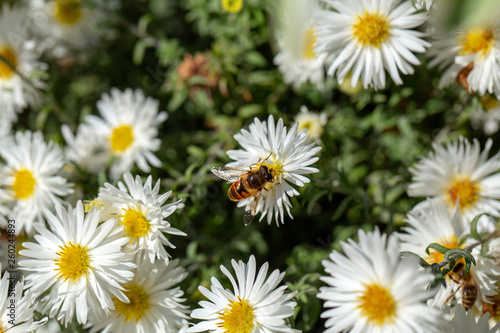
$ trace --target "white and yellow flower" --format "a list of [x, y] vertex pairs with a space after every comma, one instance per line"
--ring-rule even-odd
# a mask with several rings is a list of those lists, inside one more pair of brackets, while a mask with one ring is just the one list
[[[488, 155], [493, 143], [490, 138], [486, 143], [485, 149], [481, 152], [479, 141], [475, 139], [472, 143], [462, 137], [443, 146], [438, 144], [433, 144], [433, 152], [422, 158], [409, 170], [412, 174], [412, 182], [408, 187], [408, 195], [414, 197], [429, 197], [434, 201], [447, 206], [451, 215], [457, 202], [465, 225], [465, 230], [476, 215], [485, 213], [495, 216], [500, 216], [500, 168], [500, 152], [488, 159]], [[430, 201], [423, 201], [416, 206], [427, 206]]]
[[306, 106], [302, 105], [300, 108], [300, 113], [295, 116], [295, 120], [298, 124], [298, 130], [299, 132], [305, 129], [308, 136], [313, 140], [317, 142], [319, 141], [324, 131], [324, 127], [328, 121], [327, 116], [324, 112], [320, 113], [311, 112]]
[[277, 20], [281, 23], [278, 31], [279, 37], [278, 45], [279, 49], [279, 53], [275, 56], [274, 61], [282, 75], [285, 83], [290, 84], [297, 88], [304, 82], [310, 82], [320, 88], [322, 87], [325, 79], [325, 71], [324, 64], [327, 54], [314, 52], [314, 48], [316, 41], [316, 25], [313, 15], [313, 10], [318, 7], [317, 0], [280, 0], [278, 4], [276, 11]]
[[31, 235], [33, 231], [32, 227], [35, 220], [43, 223], [45, 211], [53, 211], [55, 205], [62, 202], [61, 197], [67, 196], [73, 192], [72, 185], [64, 178], [58, 175], [64, 164], [61, 150], [51, 142], [46, 143], [41, 132], [16, 132], [12, 145], [0, 146], [0, 155], [5, 161], [5, 165], [0, 164], [0, 225], [5, 227], [5, 218], [16, 219], [16, 235], [24, 231]]
[[359, 244], [349, 239], [347, 243], [341, 243], [344, 254], [334, 251], [330, 254], [330, 260], [323, 260], [324, 269], [329, 275], [321, 278], [328, 286], [320, 288], [318, 298], [325, 300], [324, 306], [329, 309], [323, 312], [321, 317], [326, 319], [326, 333], [354, 331], [367, 333], [384, 332], [442, 332], [443, 327], [440, 310], [426, 306], [425, 302], [435, 294], [435, 290], [426, 289], [433, 280], [432, 274], [426, 271], [422, 271], [417, 259], [410, 257], [400, 258], [400, 248], [396, 237], [383, 235], [377, 230], [371, 233], [366, 233], [361, 230], [358, 232]]
[[58, 58], [66, 56], [76, 51], [87, 51], [97, 44], [101, 36], [105, 31], [103, 25], [107, 17], [103, 11], [104, 2], [99, 0], [90, 2], [81, 0], [31, 0], [31, 15], [30, 26], [33, 31], [42, 41], [42, 47], [52, 56]]
[[167, 261], [170, 256], [164, 247], [176, 248], [166, 235], [187, 236], [184, 232], [172, 227], [166, 219], [176, 210], [184, 206], [180, 200], [169, 204], [165, 204], [166, 200], [171, 196], [172, 190], [159, 195], [160, 179], [152, 188], [152, 179], [150, 175], [144, 184], [139, 176], [134, 179], [128, 171], [124, 176], [124, 183], [118, 181], [118, 188], [108, 183], [104, 183], [104, 187], [100, 189], [97, 201], [101, 206], [103, 220], [112, 218], [119, 224], [119, 228], [131, 240], [124, 247], [125, 252], [138, 256], [141, 261], [143, 257], [153, 263], [156, 258]]
[[[298, 124], [294, 123], [289, 132], [283, 124], [283, 119], [279, 119], [276, 125], [273, 116], [269, 116], [268, 120], [262, 122], [256, 118], [250, 126], [249, 131], [243, 130], [234, 137], [244, 149], [230, 150], [226, 154], [235, 161], [230, 163], [226, 166], [247, 170], [257, 167], [258, 163], [264, 163], [275, 171], [274, 181], [268, 184], [265, 190], [262, 190], [253, 214], [261, 213], [260, 221], [267, 215], [267, 221], [269, 225], [274, 218], [277, 224], [284, 223], [284, 207], [291, 218], [290, 208], [291, 203], [289, 198], [300, 193], [290, 184], [302, 187], [311, 180], [303, 175], [318, 172], [318, 169], [309, 166], [319, 159], [315, 155], [322, 149], [310, 141], [305, 129], [298, 133]], [[250, 197], [238, 202], [238, 207], [245, 207], [247, 213], [251, 211], [256, 197]]]
[[[0, 122], [4, 121], [13, 122], [17, 120], [17, 114], [29, 106], [37, 106], [39, 101], [38, 92], [32, 88], [41, 89], [46, 88], [42, 80], [41, 80], [48, 66], [38, 60], [40, 55], [36, 44], [27, 33], [25, 28], [28, 23], [26, 12], [18, 8], [10, 8], [8, 4], [4, 4], [0, 9], [0, 56], [5, 60], [0, 60]], [[6, 60], [9, 64], [5, 63]]]
[[115, 307], [112, 299], [116, 298], [123, 302], [128, 302], [123, 285], [133, 278], [135, 265], [131, 261], [131, 256], [122, 252], [121, 247], [130, 240], [115, 228], [115, 222], [111, 220], [99, 224], [101, 212], [93, 208], [85, 215], [82, 202], [78, 201], [75, 208], [70, 207], [66, 209], [61, 205], [56, 206], [56, 215], [48, 213], [48, 228], [38, 223], [33, 226], [38, 233], [35, 237], [36, 243], [30, 242], [23, 243], [24, 249], [19, 252], [25, 258], [18, 263], [23, 270], [32, 272], [26, 276], [28, 292], [38, 296], [47, 293], [42, 299], [42, 313], [49, 312], [49, 318], [55, 318], [66, 325], [75, 317], [80, 324], [85, 324], [89, 313], [95, 316], [107, 314]]
[[90, 329], [90, 332], [154, 332], [177, 333], [187, 326], [188, 312], [187, 306], [181, 303], [185, 301], [183, 297], [184, 293], [177, 285], [186, 278], [187, 274], [183, 268], [178, 266], [178, 259], [167, 262], [157, 260], [153, 265], [147, 261], [140, 262], [135, 270], [134, 278], [124, 285], [126, 295], [129, 301], [125, 302], [117, 298], [113, 298], [114, 308], [107, 317], [91, 318], [85, 327]]
[[426, 22], [426, 14], [418, 13], [410, 1], [387, 0], [375, 1], [323, 0], [331, 9], [323, 9], [315, 11], [315, 18], [317, 23], [315, 52], [329, 54], [333, 59], [327, 70], [329, 75], [335, 75], [341, 84], [349, 73], [351, 73], [351, 86], [355, 87], [360, 78], [365, 88], [370, 86], [380, 90], [386, 86], [386, 70], [395, 83], [399, 85], [403, 83], [400, 73], [407, 75], [414, 73], [413, 66], [421, 64], [414, 53], [423, 53], [429, 44], [421, 38], [424, 34], [414, 29]]
[[284, 332], [295, 332], [285, 324], [285, 319], [293, 315], [293, 311], [296, 303], [290, 300], [296, 293], [284, 293], [286, 286], [278, 287], [285, 274], [275, 269], [266, 280], [269, 265], [267, 261], [257, 272], [255, 257], [251, 255], [247, 265], [241, 261], [237, 262], [233, 259], [231, 262], [236, 274], [236, 279], [224, 266], [220, 267], [222, 272], [227, 276], [233, 287], [233, 291], [224, 288], [214, 276], [211, 280], [211, 290], [200, 285], [199, 290], [209, 301], [203, 301], [199, 303], [201, 307], [192, 311], [191, 317], [203, 320], [190, 328], [186, 332], [250, 332], [255, 333]]
[[[16, 281], [16, 270], [12, 274], [7, 271], [14, 271], [12, 270], [7, 270], [3, 275], [0, 281], [0, 332], [11, 333], [18, 333], [31, 332], [41, 327], [47, 322], [47, 318], [44, 318], [38, 321], [34, 321], [34, 314], [36, 306], [36, 296], [28, 292], [23, 295], [24, 285], [24, 280]], [[0, 272], [2, 271], [0, 264]]]
[[104, 93], [96, 105], [102, 118], [94, 115], [87, 116], [86, 123], [95, 130], [96, 135], [103, 137], [106, 142], [106, 149], [115, 160], [111, 167], [111, 177], [118, 180], [124, 172], [130, 171], [135, 164], [144, 172], [150, 172], [150, 165], [160, 167], [163, 163], [152, 153], [160, 149], [161, 141], [158, 137], [158, 128], [168, 117], [167, 112], [158, 112], [159, 102], [145, 95], [141, 90], [127, 89], [123, 92], [113, 87], [110, 95]]
[[455, 82], [456, 81], [467, 89], [470, 93], [477, 92], [480, 96], [487, 93], [494, 94], [500, 99], [500, 20], [490, 25], [471, 27], [443, 35], [437, 35], [436, 39], [429, 50], [429, 56], [433, 58], [429, 63], [429, 66], [436, 66], [444, 72], [439, 82], [439, 88], [443, 88]]

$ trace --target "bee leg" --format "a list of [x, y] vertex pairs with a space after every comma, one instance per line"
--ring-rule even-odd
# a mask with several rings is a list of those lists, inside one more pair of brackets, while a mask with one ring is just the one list
[[460, 291], [461, 286], [460, 286], [449, 296], [448, 296], [444, 303], [445, 304], [449, 303], [451, 301], [455, 298], [455, 294], [456, 294], [459, 289]]

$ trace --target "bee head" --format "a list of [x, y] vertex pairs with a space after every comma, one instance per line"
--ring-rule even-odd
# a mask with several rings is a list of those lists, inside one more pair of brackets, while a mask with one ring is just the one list
[[261, 165], [259, 169], [264, 176], [267, 182], [273, 182], [274, 180], [274, 174], [275, 172], [273, 168], [269, 168], [269, 167], [265, 165]]

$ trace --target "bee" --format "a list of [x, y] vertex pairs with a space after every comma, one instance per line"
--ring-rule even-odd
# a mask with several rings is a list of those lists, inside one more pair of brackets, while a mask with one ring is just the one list
[[467, 310], [471, 309], [475, 303], [475, 302], [478, 297], [478, 288], [476, 283], [471, 272], [465, 275], [465, 264], [462, 262], [458, 262], [453, 269], [448, 274], [452, 280], [459, 284], [462, 289], [462, 303], [463, 307]]
[[255, 216], [258, 203], [261, 196], [262, 190], [268, 190], [267, 185], [275, 182], [276, 171], [271, 167], [264, 163], [258, 164], [256, 168], [250, 167], [250, 170], [234, 168], [224, 166], [220, 167], [214, 167], [210, 170], [217, 176], [232, 183], [232, 184], [228, 191], [228, 196], [231, 201], [237, 202], [248, 198], [252, 198], [250, 210], [247, 210], [244, 216], [244, 223], [246, 226], [250, 224]]

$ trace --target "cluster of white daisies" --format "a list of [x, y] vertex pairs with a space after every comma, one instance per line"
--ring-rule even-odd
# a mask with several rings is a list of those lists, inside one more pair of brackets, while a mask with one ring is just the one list
[[[383, 89], [386, 85], [386, 72], [397, 86], [403, 83], [401, 74], [410, 75], [414, 73], [414, 66], [420, 65], [417, 54], [426, 52], [431, 59], [429, 65], [445, 71], [438, 86], [442, 88], [457, 80], [462, 80], [469, 92], [477, 92], [480, 96], [489, 93], [500, 98], [500, 20], [497, 13], [491, 15], [492, 19], [480, 21], [480, 25], [463, 26], [457, 31], [448, 31], [436, 23], [440, 19], [432, 14], [447, 5], [445, 1], [433, 5], [432, 1], [388, 0], [373, 1], [363, 0], [358, 1], [342, 0], [282, 0], [278, 7], [279, 45], [280, 51], [275, 58], [275, 62], [283, 74], [285, 82], [298, 86], [307, 81], [321, 87], [325, 80], [325, 68], [327, 74], [336, 78], [341, 83], [347, 79], [354, 88], [360, 81], [365, 88]], [[492, 11], [499, 10], [493, 6]]]
[[[184, 205], [178, 201], [166, 203], [173, 192], [160, 193], [160, 182], [131, 175], [134, 166], [146, 173], [163, 163], [153, 154], [161, 148], [158, 130], [168, 116], [158, 110], [158, 101], [145, 96], [142, 91], [113, 89], [96, 103], [100, 116], [90, 115], [75, 129], [66, 125], [60, 130], [67, 144], [62, 148], [46, 140], [40, 132], [11, 132], [10, 126], [26, 106], [37, 106], [37, 89], [43, 89], [44, 64], [38, 61], [39, 53], [51, 51], [54, 57], [63, 57], [75, 41], [95, 42], [96, 36], [78, 33], [99, 23], [100, 15], [89, 15], [78, 0], [31, 1], [30, 15], [4, 4], [0, 12], [0, 54], [8, 63], [0, 62], [0, 141], [0, 226], [6, 229], [9, 219], [16, 220], [16, 233], [33, 237], [33, 241], [23, 243], [19, 265], [26, 277], [15, 284], [15, 296], [9, 297], [9, 272], [3, 274], [0, 284], [0, 330], [8, 332], [43, 330], [49, 318], [66, 325], [74, 321], [93, 332], [231, 332], [242, 333], [297, 332], [288, 325], [296, 304], [281, 283], [285, 274], [274, 269], [269, 275], [267, 262], [259, 268], [253, 255], [246, 262], [232, 260], [234, 275], [223, 265], [220, 269], [232, 285], [232, 291], [212, 277], [210, 289], [201, 286], [199, 290], [209, 301], [200, 301], [200, 308], [189, 312], [179, 285], [188, 274], [166, 250], [175, 247], [173, 238], [186, 235], [166, 219]], [[412, 169], [413, 181], [408, 190], [409, 196], [428, 197], [408, 213], [408, 226], [400, 233], [386, 237], [377, 230], [371, 233], [358, 232], [358, 243], [350, 240], [342, 244], [344, 254], [334, 251], [324, 263], [327, 275], [317, 297], [325, 301], [326, 332], [495, 332], [499, 316], [500, 239], [489, 241], [486, 254], [475, 247], [472, 253], [477, 260], [467, 279], [475, 281], [479, 295], [467, 313], [461, 305], [463, 285], [446, 275], [446, 286], [428, 288], [435, 278], [412, 257], [400, 257], [401, 250], [417, 254], [430, 264], [443, 262], [444, 256], [435, 250], [425, 251], [430, 242], [452, 249], [470, 246], [469, 227], [474, 216], [484, 213], [478, 228], [483, 234], [496, 230], [492, 217], [500, 217], [500, 154], [490, 157], [491, 140], [481, 152], [478, 142], [461, 139], [444, 146], [438, 146]], [[325, 0], [321, 3], [295, 0], [295, 11], [285, 11], [286, 21], [295, 23], [289, 33], [301, 39], [284, 36], [276, 62], [290, 84], [310, 81], [321, 86], [326, 65], [328, 75], [335, 75], [340, 82], [349, 77], [351, 84], [380, 89], [386, 87], [386, 71], [396, 84], [402, 84], [401, 73], [407, 75], [420, 63], [415, 54], [430, 49], [431, 65], [443, 68], [442, 88], [457, 79], [470, 91], [492, 98], [500, 97], [499, 21], [457, 32], [428, 43], [416, 28], [424, 24], [429, 14], [417, 10], [410, 1]], [[261, 161], [275, 170], [275, 178], [256, 203], [253, 196], [237, 204], [270, 223], [284, 223], [285, 215], [291, 217], [291, 197], [299, 195], [298, 189], [310, 181], [307, 175], [319, 171], [312, 166], [320, 149], [297, 122], [288, 129], [271, 116], [265, 121], [256, 120], [235, 136], [242, 149], [228, 151], [230, 167], [249, 170]], [[70, 178], [78, 170], [93, 175], [107, 168], [116, 186], [106, 183], [95, 199], [85, 204]], [[7, 304], [16, 303], [16, 322], [9, 321]], [[432, 11], [430, 1], [415, 3]], [[39, 321], [34, 319], [35, 310], [43, 316]], [[198, 323], [189, 324], [189, 314]]]
[[[387, 236], [376, 230], [372, 233], [358, 232], [359, 244], [351, 240], [342, 244], [344, 255], [334, 251], [323, 264], [327, 273], [331, 275], [322, 279], [329, 286], [321, 288], [318, 297], [325, 300], [325, 307], [329, 308], [322, 315], [326, 320], [327, 332], [359, 331], [366, 332], [496, 332], [500, 325], [500, 238], [492, 237], [483, 253], [471, 234], [471, 222], [480, 214], [476, 230], [482, 235], [495, 235], [496, 220], [500, 215], [500, 152], [489, 158], [492, 141], [487, 141], [486, 146], [482, 151], [477, 140], [470, 142], [462, 137], [443, 146], [435, 144], [431, 153], [419, 161], [411, 170], [413, 178], [407, 190], [410, 196], [428, 198], [416, 205], [407, 215], [407, 225], [401, 232]], [[432, 242], [450, 249], [471, 247], [475, 262], [466, 275], [463, 259], [458, 260], [453, 271], [445, 275], [445, 285], [429, 288], [435, 280], [431, 270], [423, 270], [416, 256], [400, 256], [400, 252], [409, 252], [417, 255], [430, 265], [443, 263], [444, 254], [433, 249], [425, 250]]]

